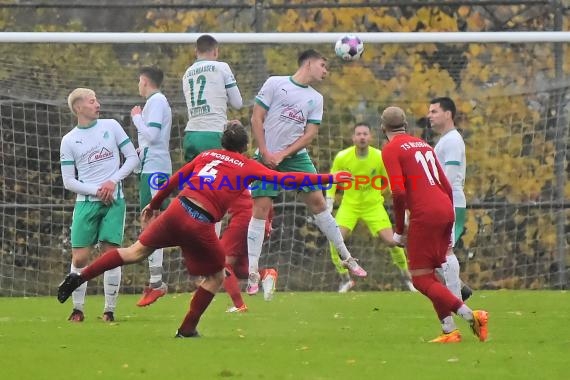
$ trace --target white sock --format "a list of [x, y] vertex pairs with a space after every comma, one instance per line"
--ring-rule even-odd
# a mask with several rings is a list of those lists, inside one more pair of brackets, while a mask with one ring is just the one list
[[[87, 285], [87, 282], [85, 282], [77, 288], [72, 294], [73, 308], [79, 310], [83, 311], [84, 304]], [[78, 268], [71, 264], [70, 273], [75, 273], [80, 274], [84, 267]]]
[[460, 269], [459, 263], [454, 253], [446, 256], [446, 265], [442, 266], [444, 270], [443, 271], [446, 286], [457, 298], [462, 299], [461, 294], [461, 281], [459, 277]]
[[150, 283], [151, 287], [156, 288], [160, 287], [162, 284], [162, 280], [163, 266], [162, 268], [163, 260], [163, 249], [161, 248], [155, 250], [148, 258], [150, 277]]
[[467, 305], [463, 304], [457, 311], [456, 313], [465, 320], [469, 322], [472, 322], [473, 320], [473, 312]]
[[451, 315], [447, 317], [446, 317], [441, 321], [442, 331], [445, 333], [449, 333], [456, 329], [458, 329], [457, 328], [452, 316]]
[[122, 271], [122, 267], [118, 267], [104, 272], [104, 282], [105, 304], [104, 312], [114, 312], [117, 302], [118, 295], [121, 279]]
[[261, 254], [265, 231], [265, 220], [259, 219], [252, 217], [249, 224], [248, 229], [247, 241], [248, 249], [249, 273], [258, 272], [258, 268], [259, 260]]
[[351, 257], [351, 255], [346, 246], [338, 225], [333, 217], [331, 213], [326, 210], [322, 212], [314, 215], [316, 224], [321, 231], [327, 238], [335, 247], [338, 251], [340, 256], [341, 256], [342, 260], [346, 260]]
[[222, 226], [222, 222], [220, 221], [218, 222], [216, 222], [214, 228], [215, 226], [215, 231], [218, 238], [220, 237], [221, 233]]

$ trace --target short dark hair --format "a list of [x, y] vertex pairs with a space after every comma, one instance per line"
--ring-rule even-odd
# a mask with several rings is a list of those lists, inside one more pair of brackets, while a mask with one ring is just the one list
[[218, 46], [218, 42], [217, 41], [213, 36], [206, 34], [202, 35], [197, 39], [196, 44], [196, 48], [199, 53], [205, 53], [213, 50]]
[[450, 111], [452, 115], [452, 119], [455, 119], [456, 111], [456, 107], [454, 102], [451, 98], [447, 97], [438, 97], [431, 100], [429, 104], [439, 104], [443, 111]]
[[366, 122], [358, 122], [353, 125], [353, 133], [355, 132], [356, 128], [361, 126], [366, 127], [371, 131], [371, 129], [372, 129], [370, 124]]
[[139, 75], [141, 75], [147, 77], [156, 87], [160, 87], [162, 84], [164, 76], [163, 71], [157, 67], [151, 66], [145, 66], [147, 67], [142, 67], [139, 71]]
[[326, 61], [327, 61], [327, 58], [319, 52], [313, 49], [309, 49], [300, 53], [298, 59], [298, 66], [300, 67], [307, 61], [311, 59], [322, 59]]
[[229, 151], [235, 152], [242, 153], [246, 151], [248, 147], [249, 138], [246, 130], [244, 126], [238, 123], [229, 124], [226, 129], [223, 133], [221, 140], [221, 144], [223, 148]]

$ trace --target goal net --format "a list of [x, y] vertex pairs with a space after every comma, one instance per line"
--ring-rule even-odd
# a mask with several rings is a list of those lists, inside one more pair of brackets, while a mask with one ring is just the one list
[[[385, 142], [378, 128], [378, 114], [388, 105], [399, 105], [408, 113], [412, 133], [434, 144], [436, 140], [425, 120], [430, 98], [450, 95], [458, 106], [457, 124], [467, 144], [467, 168], [466, 193], [468, 205], [466, 228], [457, 248], [464, 280], [477, 289], [514, 288], [553, 288], [565, 286], [568, 258], [568, 168], [568, 122], [569, 84], [561, 74], [569, 69], [559, 62], [570, 62], [566, 49], [556, 50], [554, 43], [415, 43], [391, 44], [367, 42], [362, 60], [346, 63], [333, 56], [334, 38], [327, 44], [222, 43], [220, 59], [229, 63], [236, 75], [246, 106], [229, 114], [248, 125], [254, 97], [268, 75], [286, 75], [295, 72], [297, 53], [312, 47], [329, 56], [329, 77], [316, 87], [325, 97], [325, 113], [318, 137], [309, 149], [319, 172], [327, 172], [336, 153], [351, 144], [351, 129], [356, 121], [365, 121], [374, 126], [374, 145], [380, 147]], [[52, 295], [69, 268], [71, 258], [70, 229], [74, 195], [63, 188], [59, 164], [60, 138], [75, 125], [65, 98], [74, 87], [93, 87], [102, 105], [102, 117], [118, 119], [136, 144], [136, 131], [130, 120], [130, 109], [145, 102], [137, 95], [138, 67], [155, 63], [165, 71], [164, 93], [171, 103], [174, 114], [170, 152], [175, 170], [183, 165], [182, 140], [187, 116], [181, 89], [181, 75], [194, 59], [192, 44], [131, 44], [5, 43], [0, 46], [0, 215], [0, 295]], [[261, 265], [277, 266], [279, 273], [278, 290], [336, 291], [339, 282], [330, 259], [328, 244], [297, 194], [289, 191], [276, 198], [272, 237], [264, 244]], [[358, 282], [358, 290], [390, 290], [402, 287], [385, 245], [369, 235], [366, 226], [358, 225], [347, 244], [354, 256], [359, 258], [370, 276]], [[176, 248], [165, 254], [165, 279], [174, 291], [185, 291], [193, 287]], [[133, 174], [124, 183], [128, 205], [125, 244], [133, 242], [139, 233], [137, 180]], [[138, 293], [148, 280], [147, 262], [124, 268], [122, 293]], [[89, 293], [102, 292], [101, 286], [88, 286]]]

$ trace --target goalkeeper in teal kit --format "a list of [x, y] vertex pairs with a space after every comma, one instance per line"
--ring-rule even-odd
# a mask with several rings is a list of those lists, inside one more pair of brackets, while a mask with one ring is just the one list
[[[371, 136], [370, 126], [365, 123], [359, 123], [354, 126], [352, 138], [354, 145], [338, 153], [333, 162], [331, 170], [332, 173], [344, 170], [348, 171], [354, 176], [354, 181], [350, 184], [344, 184], [338, 188], [344, 190], [343, 197], [335, 218], [345, 240], [352, 231], [360, 219], [364, 222], [373, 236], [381, 238], [388, 246], [394, 264], [398, 267], [406, 287], [412, 291], [416, 291], [411, 283], [407, 265], [407, 259], [403, 248], [397, 246], [393, 239], [392, 223], [384, 207], [384, 199], [381, 189], [388, 189], [387, 182], [387, 176], [382, 159], [381, 151], [370, 146]], [[331, 244], [331, 257], [341, 278], [339, 292], [344, 293], [351, 289], [355, 284], [346, 268], [342, 264], [336, 248]], [[326, 193], [327, 207], [332, 211], [337, 186], [333, 185]]]

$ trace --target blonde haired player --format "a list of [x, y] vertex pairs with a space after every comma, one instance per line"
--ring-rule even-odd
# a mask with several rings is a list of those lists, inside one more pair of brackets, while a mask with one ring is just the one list
[[[115, 119], [99, 119], [100, 105], [93, 90], [84, 88], [76, 88], [68, 97], [69, 110], [77, 117], [77, 126], [61, 138], [60, 161], [64, 187], [77, 194], [73, 215], [71, 229], [72, 260], [70, 273], [80, 274], [88, 262], [90, 253], [97, 243], [103, 251], [121, 246], [123, 238], [125, 217], [125, 202], [120, 181], [130, 174], [140, 163], [133, 145], [121, 126]], [[118, 267], [105, 272], [104, 281], [105, 303], [103, 317], [103, 321], [113, 321], [121, 277], [121, 268]], [[87, 284], [85, 283], [72, 293], [73, 303], [73, 310], [68, 320], [81, 323], [84, 319], [83, 309]], [[125, 156], [125, 162], [120, 166], [120, 152]]]

